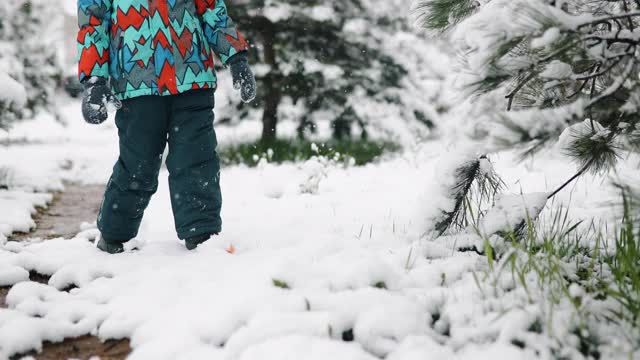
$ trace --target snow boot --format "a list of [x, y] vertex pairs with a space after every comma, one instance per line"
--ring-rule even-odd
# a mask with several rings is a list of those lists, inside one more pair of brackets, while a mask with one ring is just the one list
[[109, 242], [105, 240], [102, 236], [98, 236], [97, 243], [97, 248], [102, 251], [111, 254], [117, 254], [124, 253], [124, 247], [123, 243], [117, 242]]
[[218, 234], [204, 234], [202, 235], [186, 239], [185, 241], [185, 245], [188, 250], [194, 250], [200, 245], [206, 242], [212, 238], [214, 236]]

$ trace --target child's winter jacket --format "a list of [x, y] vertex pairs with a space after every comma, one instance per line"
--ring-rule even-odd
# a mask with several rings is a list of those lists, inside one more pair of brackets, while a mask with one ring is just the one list
[[193, 89], [216, 87], [216, 77], [213, 64], [214, 51], [225, 63], [234, 55], [248, 49], [247, 43], [227, 14], [226, 6], [223, 0], [78, 0], [79, 26], [78, 42], [79, 52], [79, 77], [81, 81], [92, 76], [110, 78], [114, 94], [121, 100], [146, 95], [173, 95]]

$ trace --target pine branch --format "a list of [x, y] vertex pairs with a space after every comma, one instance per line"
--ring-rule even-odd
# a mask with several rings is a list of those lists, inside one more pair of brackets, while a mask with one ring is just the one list
[[609, 66], [604, 70], [595, 72], [589, 75], [575, 78], [577, 80], [589, 80], [606, 75], [607, 74], [616, 66], [627, 56], [631, 55], [633, 54], [621, 54], [623, 55], [619, 55], [617, 59]]
[[479, 158], [465, 163], [458, 167], [455, 172], [456, 182], [451, 188], [449, 192], [450, 196], [454, 199], [454, 206], [452, 211], [442, 211], [443, 218], [435, 224], [435, 230], [439, 237], [452, 228], [462, 229], [466, 227], [470, 222], [468, 218], [470, 210], [470, 199], [477, 198], [479, 203], [486, 201], [493, 201], [497, 193], [501, 191], [504, 187], [504, 183], [500, 177], [493, 171], [488, 172], [483, 170], [482, 161], [490, 161], [485, 155]]
[[600, 24], [606, 22], [610, 20], [625, 19], [629, 19], [635, 17], [640, 17], [640, 11], [636, 11], [634, 12], [627, 12], [622, 14], [612, 15], [603, 16], [581, 24], [576, 27], [580, 30], [585, 27]]
[[571, 157], [581, 162], [586, 171], [594, 173], [599, 173], [614, 168], [618, 161], [621, 157], [620, 153], [621, 147], [615, 142], [620, 131], [612, 131], [611, 129], [597, 128], [594, 122], [590, 122], [591, 126], [591, 131], [581, 133], [577, 130], [573, 130], [573, 140], [569, 145], [567, 149], [567, 154]]
[[418, 21], [427, 29], [441, 32], [449, 29], [474, 13], [478, 6], [476, 0], [419, 0], [413, 9], [418, 13]]
[[595, 105], [599, 102], [611, 96], [624, 85], [625, 81], [630, 77], [634, 70], [636, 63], [636, 59], [632, 58], [627, 63], [627, 65], [622, 75], [618, 77], [614, 83], [597, 97], [591, 100], [587, 106], [588, 109]]
[[500, 124], [517, 136], [517, 139], [508, 139], [504, 137], [496, 137], [495, 139], [500, 147], [506, 149], [516, 147], [523, 147], [519, 152], [519, 160], [524, 160], [533, 156], [543, 149], [551, 142], [557, 139], [561, 132], [549, 129], [546, 131], [538, 131], [533, 137], [529, 130], [529, 129], [522, 126], [506, 116], [502, 116], [500, 119]]
[[[471, 85], [477, 94], [476, 100], [494, 104], [496, 94], [506, 94], [506, 106], [510, 113], [498, 112], [493, 116], [493, 120], [502, 121], [502, 127], [489, 130], [493, 140], [503, 141], [504, 148], [526, 145], [523, 156], [530, 156], [558, 138], [570, 126], [583, 126], [582, 131], [574, 134], [566, 153], [579, 163], [579, 171], [549, 195], [551, 199], [587, 172], [605, 172], [615, 167], [623, 151], [640, 151], [640, 118], [637, 110], [640, 105], [640, 36], [640, 0], [616, 0], [588, 2], [569, 2], [567, 7], [560, 7], [553, 1], [519, 2], [517, 7], [510, 7], [508, 3], [498, 10], [492, 6], [483, 7], [490, 1], [481, 1], [466, 17], [473, 17], [467, 22], [460, 22], [460, 18], [452, 15], [453, 8], [464, 1], [421, 1], [425, 12], [439, 22], [433, 28], [445, 29], [459, 27], [455, 34], [465, 50], [466, 63], [471, 73], [479, 75]], [[465, 205], [465, 199], [474, 182], [471, 163], [458, 174], [459, 182], [451, 191], [456, 203], [453, 211], [444, 213], [444, 220], [437, 225], [441, 233], [460, 222]], [[507, 16], [491, 21], [496, 10], [513, 18]], [[480, 33], [469, 35], [468, 31], [476, 31]], [[487, 41], [479, 38], [485, 34]]]
[[550, 195], [546, 198], [551, 199], [580, 177], [586, 173], [589, 169], [591, 165], [591, 163], [587, 163], [589, 164], [584, 165], [580, 171], [573, 176], [567, 181], [550, 194]]
[[518, 92], [526, 85], [538, 75], [539, 74], [535, 72], [531, 72], [519, 85], [517, 85], [515, 89], [509, 94], [505, 97], [508, 99], [507, 111], [511, 111], [514, 99]]
[[589, 76], [581, 78], [577, 78], [577, 80], [582, 81], [583, 81], [583, 83], [573, 94], [568, 96], [568, 100], [582, 93], [583, 89], [584, 90], [591, 80], [593, 80], [593, 85], [591, 89], [592, 94], [593, 92], [597, 76], [595, 76], [599, 71], [601, 67], [602, 64], [598, 63], [595, 65], [589, 70], [591, 73]]

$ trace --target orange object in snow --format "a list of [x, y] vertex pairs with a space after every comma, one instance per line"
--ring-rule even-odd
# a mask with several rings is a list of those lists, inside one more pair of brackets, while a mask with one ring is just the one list
[[233, 245], [232, 243], [226, 250], [227, 253], [231, 254], [235, 254], [236, 250], [234, 246]]

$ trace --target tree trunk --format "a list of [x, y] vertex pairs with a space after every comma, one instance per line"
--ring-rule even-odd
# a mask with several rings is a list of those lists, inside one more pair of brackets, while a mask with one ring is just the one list
[[264, 91], [265, 95], [264, 104], [263, 123], [262, 142], [269, 143], [275, 141], [277, 136], [278, 108], [282, 97], [279, 84], [281, 77], [276, 59], [276, 55], [274, 47], [274, 39], [275, 33], [274, 24], [264, 17], [263, 21], [259, 21], [261, 33], [263, 39], [264, 53], [264, 62], [269, 65], [271, 69], [270, 73], [265, 76], [264, 83]]
[[272, 142], [276, 140], [277, 134], [278, 108], [281, 98], [280, 92], [276, 85], [268, 78], [265, 84], [265, 97], [263, 118], [262, 120], [263, 124], [262, 141], [266, 143]]

